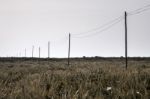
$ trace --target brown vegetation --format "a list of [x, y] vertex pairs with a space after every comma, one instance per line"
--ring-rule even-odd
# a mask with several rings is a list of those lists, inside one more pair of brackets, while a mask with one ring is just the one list
[[67, 65], [67, 61], [65, 59], [63, 60], [34, 60], [30, 61], [30, 60], [24, 61], [26, 60], [19, 60], [15, 59], [14, 61], [0, 61], [0, 99], [150, 99], [150, 62], [146, 60], [130, 60], [128, 70], [125, 70], [124, 63], [123, 59], [105, 60], [101, 59], [93, 60], [91, 59], [71, 60], [71, 64], [69, 68]]

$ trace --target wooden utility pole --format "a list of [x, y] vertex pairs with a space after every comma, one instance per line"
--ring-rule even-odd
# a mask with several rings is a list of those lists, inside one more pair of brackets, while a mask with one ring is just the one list
[[32, 59], [34, 56], [34, 46], [32, 46]]
[[21, 51], [19, 54], [19, 57], [21, 57]]
[[25, 49], [25, 59], [26, 57], [26, 47]]
[[68, 54], [68, 67], [70, 64], [70, 49], [71, 45], [70, 47], [71, 41], [71, 34], [69, 32], [69, 41]]
[[40, 59], [41, 50], [40, 46], [39, 49], [39, 57]]
[[127, 12], [125, 10], [125, 54], [126, 66], [126, 70], [128, 67], [128, 48], [127, 35], [128, 37], [127, 32]]
[[48, 58], [50, 58], [50, 40], [48, 43]]

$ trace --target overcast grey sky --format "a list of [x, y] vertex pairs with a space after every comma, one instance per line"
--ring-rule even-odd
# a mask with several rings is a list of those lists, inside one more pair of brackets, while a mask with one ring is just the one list
[[[69, 32], [72, 34], [76, 34], [88, 31], [101, 26], [120, 16], [124, 16], [124, 11], [130, 12], [150, 4], [150, 0], [0, 0], [0, 56], [17, 56], [20, 52], [22, 57], [24, 54], [24, 49], [27, 48], [27, 56], [30, 57], [33, 44], [35, 48], [34, 56], [38, 56], [38, 47], [41, 46], [41, 56], [46, 58], [47, 54], [47, 42], [51, 40], [51, 57], [67, 57], [67, 53], [68, 45], [67, 37]], [[124, 56], [124, 19], [119, 22], [112, 27], [105, 31], [98, 34], [93, 31], [87, 33], [93, 35], [86, 38], [72, 38], [71, 43], [71, 57], [88, 56]], [[150, 48], [149, 44], [150, 40], [150, 10], [134, 15], [128, 17], [128, 41], [129, 45], [128, 46], [129, 56], [150, 56]], [[83, 37], [88, 34], [83, 34]], [[97, 32], [102, 30], [100, 28]]]

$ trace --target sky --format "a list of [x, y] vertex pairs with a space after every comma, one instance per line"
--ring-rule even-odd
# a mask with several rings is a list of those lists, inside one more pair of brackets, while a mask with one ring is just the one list
[[[41, 57], [47, 57], [48, 50], [47, 49], [48, 41], [52, 42], [51, 43], [50, 50], [50, 57], [67, 57], [68, 51], [68, 36], [71, 32], [71, 57], [94, 56], [102, 56], [106, 57], [119, 56], [124, 56], [125, 54], [124, 33], [125, 35], [124, 22], [124, 13], [126, 10], [128, 14], [129, 13], [150, 4], [150, 0], [0, 0], [0, 57], [11, 57], [9, 56], [17, 57], [25, 57], [25, 48], [26, 50], [26, 56], [31, 58], [32, 52], [32, 46], [34, 46], [34, 57], [38, 57], [38, 48], [41, 47]], [[150, 34], [150, 10], [147, 10], [140, 13], [127, 16], [128, 38], [128, 56], [133, 56], [150, 57], [150, 45], [149, 47], [150, 38], [149, 40]], [[112, 25], [106, 23], [109, 23], [116, 19]], [[100, 26], [105, 26], [103, 28]]]

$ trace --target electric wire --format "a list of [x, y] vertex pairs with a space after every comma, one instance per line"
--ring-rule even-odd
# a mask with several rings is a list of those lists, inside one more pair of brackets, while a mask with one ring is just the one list
[[104, 33], [104, 31], [106, 31], [117, 24], [118, 23], [122, 21], [124, 19], [121, 19], [116, 22], [103, 29], [102, 30], [88, 35], [77, 37], [72, 37], [75, 38], [86, 38], [95, 36], [99, 34]]
[[133, 11], [131, 11], [127, 14], [130, 15], [135, 15], [141, 13], [150, 9], [150, 5], [146, 5], [146, 6], [140, 8]]
[[[110, 28], [108, 27], [113, 27], [111, 26], [117, 23], [119, 22], [117, 21], [121, 19], [125, 17], [124, 16], [121, 16], [117, 18], [113, 20], [112, 20], [105, 24], [99, 27], [89, 30], [89, 31], [76, 34], [73, 34], [73, 38], [82, 38], [91, 36], [95, 34], [96, 35], [101, 32], [102, 32], [106, 30]], [[128, 13], [128, 16], [135, 15], [141, 13], [145, 11], [150, 10], [150, 5], [147, 5], [145, 6], [135, 10]], [[99, 30], [102, 29], [101, 31], [97, 32], [95, 31]], [[92, 32], [96, 32], [97, 33], [92, 33]], [[111, 23], [112, 25], [110, 25]], [[104, 28], [105, 27], [107, 28]], [[90, 35], [87, 35], [88, 34]]]
[[94, 32], [103, 28], [119, 20], [123, 18], [123, 16], [120, 16], [116, 18], [101, 26], [96, 28], [94, 28], [85, 32], [83, 32], [76, 34], [71, 34], [75, 37], [76, 37], [87, 34], [93, 32]]
[[[76, 39], [80, 38], [78, 39], [82, 38], [86, 38], [91, 37], [98, 35], [102, 33], [104, 33], [104, 31], [106, 31], [114, 26], [123, 20], [124, 16], [120, 16], [112, 20], [107, 23], [102, 25], [102, 26], [94, 28], [90, 30], [83, 32], [75, 34], [72, 34], [72, 38], [78, 38]], [[128, 11], [127, 15], [130, 16], [136, 15], [146, 11], [150, 10], [150, 4], [145, 6], [129, 12]], [[57, 45], [62, 45], [66, 43], [68, 41], [68, 37], [66, 36], [60, 39], [55, 41], [55, 43], [60, 43]], [[17, 56], [18, 57], [21, 53], [17, 53], [16, 57]]]
[[134, 15], [136, 15], [146, 11], [150, 10], [150, 8], [146, 8], [148, 9], [144, 9], [140, 11], [137, 11], [137, 12], [130, 14], [129, 12], [129, 16]]

